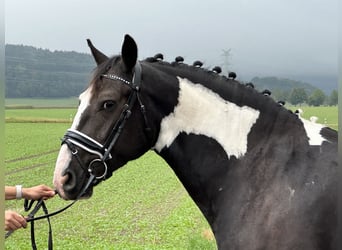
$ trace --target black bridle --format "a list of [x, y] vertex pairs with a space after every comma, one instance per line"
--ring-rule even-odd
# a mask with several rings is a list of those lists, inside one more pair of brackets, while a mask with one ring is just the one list
[[[141, 77], [142, 71], [140, 63], [138, 61], [135, 66], [134, 73], [132, 81], [128, 81], [118, 76], [111, 74], [102, 74], [100, 78], [105, 78], [111, 80], [118, 81], [130, 87], [132, 91], [129, 96], [126, 104], [124, 104], [119, 118], [115, 123], [111, 131], [105, 141], [103, 145], [87, 135], [74, 129], [68, 129], [62, 140], [62, 144], [66, 144], [71, 151], [73, 156], [77, 159], [78, 163], [87, 174], [92, 174], [96, 177], [93, 183], [94, 184], [106, 179], [107, 171], [108, 170], [106, 161], [112, 158], [110, 153], [117, 141], [128, 119], [131, 115], [133, 107], [138, 100], [144, 120], [146, 132], [150, 130], [147, 119], [145, 106], [142, 103], [139, 93], [140, 93]], [[84, 166], [79, 156], [76, 146], [83, 149], [89, 153], [97, 155], [99, 157], [91, 161], [87, 169]]]
[[[144, 120], [146, 132], [150, 131], [150, 127], [148, 125], [145, 106], [143, 105], [139, 95], [140, 91], [142, 69], [140, 63], [136, 62], [133, 78], [131, 82], [112, 74], [102, 74], [101, 77], [111, 80], [118, 80], [131, 88], [132, 90], [125, 105], [124, 105], [119, 118], [113, 127], [108, 137], [103, 145], [85, 134], [79, 131], [72, 129], [68, 129], [62, 140], [62, 145], [66, 144], [71, 151], [72, 155], [76, 158], [79, 164], [89, 178], [86, 184], [85, 184], [75, 200], [63, 208], [55, 212], [49, 213], [43, 200], [38, 200], [36, 205], [28, 215], [27, 222], [31, 222], [31, 239], [32, 249], [36, 249], [34, 230], [34, 221], [43, 219], [47, 219], [49, 226], [48, 250], [52, 249], [52, 234], [50, 220], [49, 218], [62, 212], [69, 208], [83, 196], [89, 188], [102, 180], [105, 180], [107, 173], [107, 166], [106, 161], [112, 158], [110, 153], [117, 141], [126, 123], [132, 112], [133, 107], [138, 100]], [[78, 151], [76, 147], [82, 148], [84, 150], [99, 157], [91, 161], [87, 169], [84, 166], [78, 154]], [[24, 206], [26, 211], [30, 210], [34, 201], [31, 201], [29, 205], [26, 199]], [[42, 207], [45, 214], [38, 217], [33, 217]], [[9, 237], [13, 231], [6, 232], [5, 238]], [[101, 167], [100, 171], [97, 170]]]

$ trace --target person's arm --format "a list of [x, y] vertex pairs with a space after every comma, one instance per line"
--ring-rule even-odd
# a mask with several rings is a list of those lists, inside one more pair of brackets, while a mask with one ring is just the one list
[[28, 188], [23, 188], [22, 191], [23, 198], [28, 199], [34, 200], [38, 200], [42, 198], [45, 200], [46, 199], [52, 198], [55, 194], [55, 191], [51, 188], [45, 185], [39, 185], [37, 186], [36, 186]]
[[40, 198], [47, 199], [52, 197], [55, 195], [55, 191], [49, 187], [45, 185], [40, 185], [28, 188], [26, 188], [22, 187], [18, 185], [16, 186], [5, 186], [5, 198], [6, 200], [15, 199], [20, 199], [22, 198], [36, 200], [42, 199]]
[[16, 199], [17, 191], [17, 187], [15, 186], [5, 186], [5, 200], [9, 200]]

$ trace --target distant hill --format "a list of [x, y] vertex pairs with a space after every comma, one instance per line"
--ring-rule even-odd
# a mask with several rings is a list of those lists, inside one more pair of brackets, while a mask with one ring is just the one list
[[[90, 54], [74, 52], [60, 51], [53, 51], [22, 45], [13, 45], [7, 44], [5, 48], [5, 62], [6, 84], [6, 90], [5, 97], [19, 98], [28, 97], [38, 97], [57, 98], [78, 96], [85, 88], [89, 80], [92, 71], [96, 64]], [[270, 89], [273, 92], [289, 92], [294, 88], [304, 88], [309, 95], [316, 88], [307, 83], [274, 77], [255, 77], [251, 80], [258, 90]]]
[[322, 90], [326, 95], [330, 95], [333, 90], [337, 90], [338, 88], [338, 75], [327, 75], [321, 74], [323, 75], [314, 75], [298, 76], [294, 79], [301, 79], [301, 81], [309, 83], [313, 86]]
[[254, 77], [251, 81], [254, 85], [256, 89], [261, 90], [267, 89], [273, 92], [273, 91], [280, 90], [288, 92], [290, 92], [295, 88], [303, 88], [309, 96], [314, 90], [318, 89], [317, 88], [308, 83], [283, 78], [271, 77]]
[[83, 53], [58, 51], [53, 52], [49, 50], [36, 48], [31, 46], [17, 45], [11, 45], [7, 44], [5, 47], [5, 63], [6, 85], [6, 97], [66, 97], [77, 96], [86, 86], [93, 68], [95, 67], [95, 63], [91, 55]]

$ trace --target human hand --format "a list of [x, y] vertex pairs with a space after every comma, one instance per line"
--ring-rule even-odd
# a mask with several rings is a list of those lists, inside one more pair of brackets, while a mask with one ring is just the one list
[[5, 231], [13, 231], [23, 227], [24, 228], [26, 228], [27, 224], [26, 219], [21, 215], [13, 211], [8, 210], [6, 211], [5, 212]]
[[22, 191], [23, 197], [30, 200], [37, 200], [41, 199], [41, 198], [45, 200], [51, 198], [55, 195], [55, 191], [49, 187], [45, 185], [40, 185], [36, 186], [28, 188], [23, 188]]

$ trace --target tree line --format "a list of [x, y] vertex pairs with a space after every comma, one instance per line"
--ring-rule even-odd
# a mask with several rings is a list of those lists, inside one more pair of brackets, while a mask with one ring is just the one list
[[294, 88], [290, 91], [286, 91], [276, 90], [274, 94], [274, 98], [279, 100], [283, 100], [290, 103], [294, 105], [305, 104], [307, 104], [311, 106], [318, 106], [325, 105], [334, 106], [338, 104], [338, 94], [337, 90], [333, 90], [330, 95], [326, 95], [322, 90], [318, 89], [313, 90], [310, 94], [303, 88], [298, 87], [300, 88]]
[[274, 77], [265, 77], [261, 78], [259, 77], [255, 77], [250, 81], [255, 85], [257, 89], [261, 91], [265, 89], [269, 89], [272, 93], [271, 97], [276, 101], [284, 101], [291, 104], [295, 105], [302, 104], [307, 104], [311, 106], [330, 105], [337, 105], [338, 101], [338, 94], [337, 90], [332, 90], [330, 94], [325, 94], [322, 90], [315, 87], [307, 83], [302, 82], [298, 81], [280, 78]]
[[5, 50], [5, 71], [6, 87], [5, 96], [14, 98], [25, 97], [46, 97], [51, 98], [70, 97], [77, 96], [85, 87], [90, 78], [91, 72], [95, 65], [93, 58], [89, 54], [73, 52], [56, 51], [52, 52], [46, 49], [38, 49], [31, 46], [17, 45], [6, 45]]
[[[12, 98], [37, 97], [52, 98], [71, 97], [78, 96], [85, 88], [91, 76], [92, 71], [96, 65], [91, 55], [84, 53], [61, 51], [51, 51], [47, 49], [36, 48], [31, 46], [7, 44], [5, 48], [5, 72], [6, 86], [5, 97]], [[316, 106], [324, 104], [333, 105], [337, 105], [337, 91], [333, 91], [330, 96], [326, 96], [322, 91], [309, 84], [292, 80], [273, 77], [254, 77], [252, 81], [256, 88], [262, 90], [266, 88], [272, 91], [272, 96], [276, 101], [281, 100], [288, 102], [295, 105], [303, 103]]]

